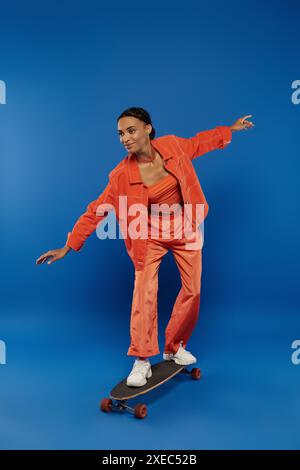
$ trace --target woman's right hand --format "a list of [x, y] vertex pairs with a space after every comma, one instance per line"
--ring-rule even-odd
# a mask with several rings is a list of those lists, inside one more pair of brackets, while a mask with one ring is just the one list
[[70, 247], [66, 246], [65, 247], [53, 250], [47, 251], [49, 252], [44, 253], [36, 260], [36, 264], [41, 264], [45, 263], [48, 259], [50, 259], [47, 263], [47, 264], [51, 264], [56, 261], [63, 258], [71, 249]]

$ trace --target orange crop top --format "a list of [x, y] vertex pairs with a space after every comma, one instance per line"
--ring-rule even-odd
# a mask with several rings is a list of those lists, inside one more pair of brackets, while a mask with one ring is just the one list
[[162, 204], [164, 203], [170, 205], [174, 204], [178, 204], [183, 205], [183, 200], [179, 183], [177, 178], [170, 173], [166, 176], [153, 185], [149, 186], [145, 186], [148, 188], [148, 205], [149, 213], [151, 210], [151, 204]]

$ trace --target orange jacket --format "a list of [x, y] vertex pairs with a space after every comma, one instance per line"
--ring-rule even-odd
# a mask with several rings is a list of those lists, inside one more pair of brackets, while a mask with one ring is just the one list
[[[151, 140], [151, 144], [161, 155], [165, 168], [178, 178], [184, 203], [189, 204], [204, 204], [204, 219], [206, 216], [209, 208], [193, 165], [191, 160], [210, 151], [227, 146], [231, 142], [232, 134], [230, 126], [218, 126], [213, 129], [200, 132], [190, 138], [184, 138], [173, 135], [167, 135]], [[148, 209], [148, 202], [147, 189], [144, 185], [140, 174], [139, 167], [133, 154], [129, 154], [109, 173], [109, 181], [103, 192], [87, 206], [87, 211], [79, 217], [72, 230], [68, 235], [66, 245], [78, 252], [86, 240], [107, 215], [108, 210], [101, 215], [95, 213], [100, 204], [110, 204], [116, 215], [117, 222], [121, 223], [119, 210], [118, 195], [127, 196], [127, 207], [136, 203], [141, 203]], [[141, 238], [135, 239], [130, 237], [130, 233], [126, 231], [127, 235], [124, 240], [128, 254], [132, 260], [136, 270], [143, 270], [147, 244], [147, 240]], [[133, 217], [127, 215], [126, 220], [127, 228]], [[193, 220], [193, 230], [195, 230], [195, 220]]]

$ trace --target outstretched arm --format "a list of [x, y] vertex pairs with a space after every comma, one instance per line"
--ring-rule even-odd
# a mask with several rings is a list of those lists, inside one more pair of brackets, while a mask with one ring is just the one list
[[223, 149], [231, 142], [232, 136], [232, 132], [235, 131], [247, 129], [254, 126], [253, 122], [249, 122], [245, 119], [252, 115], [248, 115], [238, 119], [232, 126], [218, 126], [214, 129], [202, 131], [190, 138], [184, 138], [176, 136], [175, 137], [178, 143], [191, 160], [211, 151], [217, 149]]
[[98, 198], [91, 202], [87, 207], [86, 212], [79, 217], [73, 228], [72, 232], [69, 232], [64, 247], [48, 251], [44, 253], [36, 260], [36, 264], [42, 264], [44, 263], [51, 264], [56, 261], [65, 257], [68, 252], [72, 249], [76, 251], [80, 251], [87, 237], [95, 230], [97, 226], [107, 215], [112, 210], [114, 210], [115, 195], [113, 189], [110, 179], [109, 182], [102, 193], [100, 194]]
[[79, 251], [82, 247], [85, 241], [96, 228], [98, 224], [105, 218], [110, 211], [114, 209], [115, 198], [111, 182], [109, 182], [100, 196], [88, 205], [85, 213], [80, 216], [74, 226], [72, 232], [69, 232], [67, 238], [66, 245], [76, 251]]

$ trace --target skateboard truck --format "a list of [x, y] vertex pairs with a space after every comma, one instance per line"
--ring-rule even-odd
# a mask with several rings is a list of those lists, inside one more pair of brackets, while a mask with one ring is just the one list
[[105, 412], [117, 411], [121, 412], [128, 411], [133, 414], [138, 418], [142, 418], [146, 417], [147, 413], [147, 406], [144, 404], [138, 404], [133, 408], [129, 406], [126, 404], [126, 400], [116, 400], [108, 398], [104, 398], [101, 402], [100, 409]]

